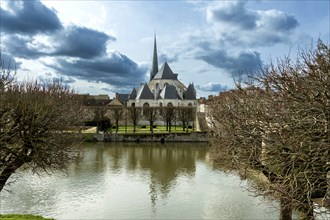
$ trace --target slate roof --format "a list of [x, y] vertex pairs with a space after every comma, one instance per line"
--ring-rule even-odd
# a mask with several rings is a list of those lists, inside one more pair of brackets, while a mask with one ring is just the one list
[[116, 94], [116, 98], [121, 102], [123, 103], [127, 103], [129, 99], [129, 94], [118, 94], [120, 93]]
[[136, 99], [137, 95], [137, 92], [135, 87], [134, 87], [130, 95], [129, 94], [129, 99], [132, 100]]
[[154, 79], [177, 79], [177, 74], [174, 74], [170, 67], [169, 66], [167, 62], [166, 61], [158, 72], [153, 78]]
[[154, 95], [153, 94], [150, 90], [147, 84], [146, 83], [142, 85], [142, 86], [137, 93], [137, 99], [154, 99]]
[[173, 85], [166, 85], [160, 93], [160, 98], [165, 99], [181, 99], [177, 91], [175, 86]]
[[114, 98], [108, 105], [109, 106], [123, 106], [123, 103], [118, 100], [119, 99]]
[[100, 94], [98, 95], [90, 95], [90, 97], [94, 98], [96, 100], [108, 100], [109, 98], [109, 96], [105, 94]]
[[85, 95], [80, 95], [82, 101], [84, 105], [89, 106], [105, 106], [110, 103], [111, 100], [108, 95], [95, 95], [83, 94]]
[[191, 82], [188, 87], [184, 94], [184, 99], [189, 100], [195, 100], [196, 98], [196, 92], [194, 88], [194, 86]]

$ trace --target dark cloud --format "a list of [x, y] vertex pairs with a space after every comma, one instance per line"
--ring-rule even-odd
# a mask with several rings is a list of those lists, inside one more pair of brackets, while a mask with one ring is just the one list
[[210, 84], [202, 85], [196, 85], [196, 88], [199, 90], [206, 92], [213, 92], [217, 93], [222, 92], [230, 89], [229, 88], [228, 86], [215, 83], [208, 83]]
[[74, 57], [78, 57], [87, 59], [96, 57], [101, 56], [106, 54], [106, 44], [108, 40], [115, 40], [115, 38], [108, 35], [102, 32], [83, 27], [79, 27], [73, 25], [66, 28], [53, 37], [53, 41], [55, 45], [55, 52], [51, 55], [56, 55]]
[[38, 33], [52, 32], [61, 29], [62, 25], [55, 11], [44, 6], [41, 2], [36, 0], [37, 1], [7, 1], [8, 9], [7, 11], [0, 7], [0, 17], [1, 31], [9, 33], [16, 33], [32, 35]]
[[101, 32], [83, 27], [74, 26], [70, 26], [48, 36], [48, 40], [53, 44], [50, 46], [44, 45], [43, 43], [39, 42], [32, 36], [25, 36], [16, 34], [3, 36], [2, 43], [7, 52], [14, 56], [27, 59], [35, 59], [46, 56], [63, 56], [81, 58], [89, 59], [92, 58], [106, 55], [106, 45], [108, 40], [116, 40], [114, 38], [102, 32]]
[[[109, 40], [115, 40], [115, 38], [99, 31], [74, 25], [63, 27], [55, 11], [48, 8], [39, 1], [6, 1], [7, 5], [6, 10], [2, 8], [0, 9], [1, 27], [1, 35], [3, 46], [6, 50], [9, 53], [16, 57], [28, 59], [36, 59], [45, 56], [63, 56], [83, 58], [89, 59], [92, 58], [106, 55], [106, 45]], [[37, 36], [41, 36], [47, 40], [50, 44], [46, 45], [38, 40]]]
[[211, 65], [220, 68], [225, 69], [231, 73], [234, 76], [249, 72], [258, 68], [261, 67], [262, 63], [259, 53], [254, 51], [255, 52], [245, 52], [243, 51], [238, 54], [238, 56], [229, 55], [225, 50], [214, 50], [208, 49], [210, 50], [205, 50], [204, 54], [200, 54], [196, 56], [197, 58], [201, 59]]
[[274, 31], [272, 32], [279, 31], [284, 31], [284, 32], [292, 30], [298, 26], [299, 24], [295, 17], [291, 15], [289, 15], [281, 11], [272, 9], [274, 10], [271, 10], [259, 12], [260, 16], [260, 20], [264, 21], [263, 22], [263, 26], [270, 30]]
[[117, 88], [121, 91], [130, 91], [132, 86], [145, 79], [145, 74], [147, 70], [145, 66], [140, 66], [124, 55], [117, 53], [107, 54], [107, 42], [117, 40], [103, 32], [80, 26], [72, 25], [63, 27], [55, 11], [46, 7], [39, 1], [8, 1], [5, 8], [1, 7], [1, 43], [6, 54], [3, 54], [2, 58], [12, 55], [12, 64], [15, 63], [14, 57], [24, 58], [30, 60], [36, 60], [40, 58], [53, 58], [51, 64], [42, 61], [43, 64], [55, 71], [55, 75], [49, 73], [39, 76], [38, 80], [46, 82], [48, 77], [57, 78], [68, 84], [73, 84], [78, 79], [95, 82], [102, 82], [110, 85], [113, 91]]
[[116, 52], [107, 57], [98, 58], [91, 60], [80, 59], [72, 62], [65, 59], [59, 58], [57, 64], [53, 65], [45, 64], [45, 65], [54, 69], [60, 74], [67, 76], [89, 81], [96, 82], [101, 82], [109, 84], [114, 86], [121, 87], [127, 86], [128, 87], [133, 86], [142, 81], [143, 83], [147, 69], [145, 66], [140, 66], [126, 56]]
[[280, 43], [285, 43], [290, 42], [291, 35], [295, 29], [299, 24], [297, 20], [294, 16], [278, 10], [273, 9], [269, 10], [254, 10], [246, 8], [247, 2], [243, 1], [221, 1], [211, 5], [207, 9], [207, 18], [213, 29], [216, 33], [216, 38], [224, 44], [236, 46], [237, 45], [241, 45], [242, 47], [261, 46], [271, 46]]
[[12, 70], [19, 69], [21, 65], [21, 62], [17, 62], [14, 57], [10, 55], [5, 53], [1, 53], [1, 50], [0, 52], [0, 56], [1, 68], [8, 70]]
[[245, 7], [246, 2], [242, 1], [234, 1], [230, 2], [226, 1], [228, 2], [222, 2], [222, 4], [210, 7], [208, 11], [208, 15], [210, 20], [212, 20], [212, 22], [223, 22], [228, 23], [234, 26], [238, 26], [244, 29], [254, 29], [256, 26], [257, 17], [256, 13], [250, 10], [247, 10]]
[[230, 74], [234, 77], [240, 76], [254, 70], [259, 69], [262, 65], [261, 56], [259, 52], [261, 47], [271, 47], [277, 44], [284, 43], [292, 43], [292, 37], [295, 37], [295, 29], [299, 24], [294, 16], [278, 10], [255, 10], [247, 8], [248, 3], [244, 1], [216, 1], [209, 4], [206, 9], [207, 20], [210, 28], [193, 31], [182, 36], [179, 43], [173, 44], [172, 48], [174, 51], [178, 48], [184, 48], [173, 55], [173, 57], [188, 57], [201, 60], [217, 68], [221, 68], [226, 73]]
[[55, 78], [52, 74], [46, 73], [45, 73], [44, 77], [43, 75], [39, 75], [38, 77], [38, 81], [44, 83], [48, 83], [54, 81], [62, 82], [63, 84], [68, 85], [75, 83], [76, 81], [75, 79], [71, 77], [67, 77], [55, 76]]
[[34, 41], [33, 37], [28, 36], [24, 36], [15, 34], [16, 35], [11, 35], [3, 36], [2, 39], [2, 45], [7, 53], [11, 54], [13, 56], [26, 59], [36, 59], [42, 56], [48, 55], [44, 52], [42, 52], [42, 48], [33, 46], [32, 43]]
[[267, 29], [275, 33], [277, 31], [288, 31], [293, 29], [298, 26], [298, 22], [294, 16], [275, 9], [269, 10], [252, 10], [245, 7], [247, 2], [243, 1], [223, 1], [218, 4], [210, 6], [207, 11], [208, 17], [208, 21], [213, 24], [218, 25], [223, 25], [228, 24], [233, 27], [238, 27], [244, 31], [249, 31]]

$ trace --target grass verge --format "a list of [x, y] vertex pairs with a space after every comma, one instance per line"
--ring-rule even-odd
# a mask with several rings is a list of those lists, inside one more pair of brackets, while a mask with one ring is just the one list
[[34, 215], [28, 214], [0, 214], [0, 219], [3, 220], [55, 220], [52, 218], [45, 218], [41, 216]]

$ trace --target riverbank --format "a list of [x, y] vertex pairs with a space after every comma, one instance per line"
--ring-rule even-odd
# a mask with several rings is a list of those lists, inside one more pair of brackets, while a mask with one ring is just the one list
[[112, 133], [108, 134], [98, 133], [100, 134], [85, 133], [85, 141], [88, 142], [159, 142], [163, 143], [170, 142], [208, 142], [207, 137], [207, 132], [193, 132], [191, 133], [152, 133], [154, 134], [148, 133], [132, 133], [120, 134]]
[[41, 216], [28, 214], [0, 214], [0, 219], [3, 220], [53, 220], [53, 218], [45, 218]]

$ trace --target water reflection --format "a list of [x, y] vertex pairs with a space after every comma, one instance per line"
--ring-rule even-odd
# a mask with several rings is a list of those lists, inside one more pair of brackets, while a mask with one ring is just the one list
[[89, 170], [96, 173], [104, 172], [104, 170], [107, 166], [113, 173], [120, 173], [124, 171], [128, 173], [137, 174], [141, 176], [148, 176], [148, 178], [143, 178], [144, 181], [147, 181], [150, 189], [149, 194], [152, 203], [154, 207], [158, 196], [166, 198], [178, 176], [194, 177], [196, 168], [196, 162], [205, 160], [206, 152], [206, 144], [194, 144], [192, 147], [191, 144], [170, 144], [162, 145], [149, 143], [143, 144], [143, 148], [140, 144], [132, 143], [122, 143], [115, 145], [107, 145], [100, 143], [92, 146], [98, 148], [94, 153], [94, 149], [86, 149], [86, 157], [75, 166], [75, 171], [81, 174], [81, 170]]
[[57, 173], [51, 176], [44, 175], [40, 178], [28, 172], [20, 172], [21, 178], [11, 186], [12, 194], [2, 193], [0, 204], [2, 213], [31, 213], [63, 219], [117, 219], [121, 218], [132, 219], [176, 219], [180, 218], [209, 219], [276, 219], [278, 215], [272, 208], [267, 205], [258, 206], [260, 200], [250, 196], [248, 192], [242, 191], [241, 185], [247, 185], [246, 181], [242, 183], [237, 176], [224, 174], [221, 170], [213, 169], [207, 161], [208, 153], [206, 144], [154, 144], [142, 143], [138, 144], [132, 143], [113, 143], [107, 144], [100, 143], [86, 145], [84, 156], [71, 167], [68, 175]]

